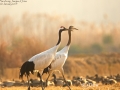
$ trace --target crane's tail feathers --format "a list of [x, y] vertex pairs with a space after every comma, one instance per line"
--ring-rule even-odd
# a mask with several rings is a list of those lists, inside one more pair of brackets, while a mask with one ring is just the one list
[[19, 77], [21, 79], [23, 79], [23, 75], [25, 75], [29, 76], [30, 72], [33, 74], [34, 68], [35, 66], [33, 62], [26, 61], [26, 62], [22, 64], [24, 65], [22, 65], [20, 70]]

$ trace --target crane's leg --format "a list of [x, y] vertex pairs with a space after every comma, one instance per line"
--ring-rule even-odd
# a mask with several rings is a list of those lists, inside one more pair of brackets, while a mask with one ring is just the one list
[[30, 84], [28, 75], [27, 74], [28, 86], [28, 90], [30, 90]]
[[52, 72], [53, 71], [49, 71], [49, 74], [46, 80], [45, 87], [44, 86], [44, 90], [46, 86], [47, 88], [47, 83], [50, 76]]
[[45, 88], [46, 86], [47, 88], [47, 84], [50, 74], [50, 72], [46, 80], [44, 90]]
[[43, 85], [42, 79], [42, 75], [38, 72], [38, 75], [37, 75], [40, 79], [41, 86], [42, 90], [44, 90]]
[[66, 80], [64, 76], [64, 71], [62, 67], [60, 70], [60, 71], [63, 77], [64, 81], [68, 87], [70, 89], [68, 90], [72, 90], [71, 89]]

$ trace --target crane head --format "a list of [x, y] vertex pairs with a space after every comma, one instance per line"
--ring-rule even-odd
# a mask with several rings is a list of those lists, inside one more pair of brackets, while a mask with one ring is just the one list
[[69, 26], [69, 30], [73, 31], [74, 30], [79, 30], [73, 26]]
[[60, 29], [65, 29], [65, 27], [63, 26], [61, 26]]
[[65, 31], [70, 30], [68, 29], [63, 26], [61, 26], [60, 29], [61, 31]]

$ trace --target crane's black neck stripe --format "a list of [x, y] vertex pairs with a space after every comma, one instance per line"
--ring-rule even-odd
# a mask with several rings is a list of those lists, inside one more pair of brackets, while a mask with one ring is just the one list
[[70, 45], [71, 41], [71, 30], [68, 31], [69, 39], [67, 45], [68, 47]]
[[63, 30], [59, 30], [59, 37], [58, 41], [56, 45], [59, 45], [61, 41], [61, 35], [62, 31], [65, 31]]

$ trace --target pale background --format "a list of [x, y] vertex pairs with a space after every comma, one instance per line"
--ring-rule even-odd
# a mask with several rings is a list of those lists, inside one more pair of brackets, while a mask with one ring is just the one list
[[72, 17], [78, 20], [82, 20], [90, 22], [97, 22], [97, 23], [105, 21], [103, 19], [104, 14], [105, 15], [108, 15], [109, 20], [115, 23], [118, 22], [120, 22], [120, 0], [26, 0], [28, 1], [23, 3], [19, 3], [16, 5], [11, 6], [1, 5], [0, 8], [0, 16], [7, 15], [9, 14], [10, 15], [16, 18], [20, 17], [24, 12], [35, 13], [45, 13], [54, 14], [67, 15], [68, 17]]
[[[68, 28], [71, 24], [80, 30], [72, 32], [72, 39], [71, 46], [69, 52], [68, 58], [64, 66], [65, 70], [65, 74], [70, 77], [80, 75], [93, 75], [97, 74], [102, 75], [114, 75], [119, 73], [120, 67], [120, 30], [120, 0], [27, 0], [27, 2], [19, 3], [16, 5], [11, 6], [9, 5], [0, 5], [0, 77], [5, 78], [9, 78], [13, 79], [13, 77], [18, 78], [19, 70], [22, 64], [34, 55], [48, 49], [52, 47], [56, 44], [58, 37], [58, 31], [60, 26], [62, 25]], [[62, 35], [62, 41], [59, 49], [63, 48], [67, 43], [68, 38], [68, 34], [64, 32]], [[73, 67], [77, 67], [74, 70]], [[2, 0], [5, 1], [10, 1], [8, 0]], [[91, 58], [91, 54], [93, 55]], [[15, 0], [18, 1], [20, 0]]]

